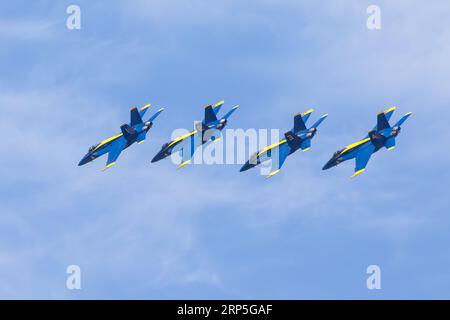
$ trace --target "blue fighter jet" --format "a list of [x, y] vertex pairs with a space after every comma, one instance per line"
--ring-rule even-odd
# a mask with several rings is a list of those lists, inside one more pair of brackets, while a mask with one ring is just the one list
[[204, 121], [195, 123], [195, 129], [187, 134], [178, 137], [172, 141], [164, 144], [161, 149], [151, 162], [156, 162], [165, 158], [176, 152], [181, 152], [182, 156], [182, 160], [178, 168], [179, 169], [189, 163], [197, 148], [199, 146], [208, 142], [213, 142], [219, 139], [218, 134], [224, 129], [228, 122], [228, 119], [231, 115], [239, 106], [235, 106], [222, 117], [218, 120], [217, 115], [224, 103], [224, 100], [212, 106], [213, 105], [206, 105], [204, 112]]
[[333, 156], [322, 169], [325, 170], [335, 166], [344, 161], [355, 158], [356, 165], [352, 178], [364, 172], [366, 166], [372, 154], [384, 147], [388, 150], [394, 149], [396, 143], [395, 139], [401, 130], [401, 126], [412, 113], [410, 111], [400, 119], [394, 126], [390, 126], [389, 121], [396, 107], [392, 107], [382, 112], [378, 113], [377, 118], [377, 124], [373, 130], [371, 130], [365, 138], [350, 145], [341, 150], [335, 152]]
[[103, 171], [109, 168], [115, 164], [121, 152], [135, 142], [141, 144], [145, 140], [147, 132], [149, 131], [153, 124], [153, 122], [156, 118], [164, 109], [160, 109], [145, 122], [142, 119], [147, 110], [151, 106], [148, 104], [138, 110], [136, 107], [131, 108], [130, 113], [130, 124], [125, 124], [120, 127], [122, 132], [107, 139], [102, 141], [96, 145], [91, 146], [88, 152], [78, 164], [80, 166], [90, 162], [102, 155], [108, 153], [108, 157], [106, 165]]
[[295, 152], [299, 149], [306, 151], [310, 149], [311, 145], [311, 139], [317, 134], [317, 128], [328, 115], [326, 114], [319, 118], [309, 129], [306, 127], [306, 123], [311, 114], [314, 110], [309, 108], [304, 114], [299, 113], [294, 116], [294, 128], [284, 134], [285, 139], [266, 147], [260, 151], [252, 155], [250, 159], [243, 166], [240, 170], [242, 172], [254, 167], [268, 160], [272, 159], [272, 168], [276, 168], [266, 176], [268, 179], [278, 173], [283, 165], [287, 157]]

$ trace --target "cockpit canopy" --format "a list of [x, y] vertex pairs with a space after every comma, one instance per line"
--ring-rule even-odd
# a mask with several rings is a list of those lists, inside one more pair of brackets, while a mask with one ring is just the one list
[[96, 146], [97, 145], [94, 145], [90, 147], [88, 151], [91, 152], [94, 150], [95, 150]]

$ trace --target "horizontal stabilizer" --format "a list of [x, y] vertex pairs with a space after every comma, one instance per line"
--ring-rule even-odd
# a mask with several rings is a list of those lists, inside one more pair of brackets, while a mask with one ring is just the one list
[[388, 141], [385, 142], [385, 146], [388, 151], [394, 149], [396, 144], [395, 138], [393, 137], [390, 138], [386, 140]]
[[308, 151], [310, 149], [311, 145], [311, 139], [307, 139], [303, 141], [302, 142], [300, 146], [300, 148], [304, 151]]

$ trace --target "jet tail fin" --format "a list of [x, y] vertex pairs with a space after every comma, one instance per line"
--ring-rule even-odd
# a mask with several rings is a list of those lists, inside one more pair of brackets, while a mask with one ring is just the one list
[[394, 126], [401, 126], [408, 118], [412, 113], [413, 112], [409, 112], [403, 116]]
[[136, 130], [132, 127], [127, 124], [125, 124], [120, 127], [124, 137], [127, 141], [131, 141], [131, 140], [135, 139], [136, 135]]
[[390, 125], [387, 118], [385, 113], [383, 112], [379, 112], [377, 116], [377, 131], [380, 131], [384, 129], [390, 128]]
[[205, 107], [204, 122], [206, 124], [208, 124], [212, 122], [217, 121], [217, 117], [215, 112], [212, 106], [213, 105], [209, 105]]
[[132, 107], [130, 111], [130, 126], [134, 126], [143, 122], [140, 114], [137, 108], [136, 107]]
[[293, 132], [296, 133], [303, 130], [306, 130], [306, 126], [304, 121], [303, 119], [303, 115], [300, 113], [294, 115], [294, 125]]

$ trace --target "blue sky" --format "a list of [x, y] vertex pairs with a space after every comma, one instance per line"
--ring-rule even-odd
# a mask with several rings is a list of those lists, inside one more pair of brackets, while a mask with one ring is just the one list
[[[102, 298], [277, 298], [297, 299], [302, 298], [450, 298], [449, 174], [446, 168], [449, 161], [450, 41], [448, 1], [305, 1], [283, 0], [241, 1], [112, 1], [107, 6], [101, 1], [17, 1], [0, 4], [0, 88], [1, 124], [4, 134], [0, 171], [0, 297], [81, 299]], [[239, 173], [240, 165], [188, 166], [178, 171], [169, 160], [151, 165], [150, 161], [175, 128], [191, 128], [193, 120], [200, 119], [203, 105], [225, 99], [227, 108], [239, 103], [240, 107], [229, 124], [235, 128], [291, 128], [293, 114], [314, 107], [317, 115], [330, 113], [308, 153], [298, 153], [288, 159], [281, 173], [267, 181], [255, 170]], [[320, 170], [334, 151], [360, 138], [374, 125], [376, 112], [396, 104], [394, 119], [411, 110], [414, 114], [404, 126], [395, 151], [376, 153], [364, 174], [352, 180], [353, 163], [349, 162], [329, 171]], [[130, 106], [149, 103], [165, 109], [144, 144], [126, 150], [115, 167], [103, 173], [104, 158], [84, 167], [76, 167], [89, 146], [118, 131], [120, 125], [128, 120]], [[66, 266], [77, 263], [82, 269], [82, 291], [66, 290]], [[366, 7], [372, 3], [381, 6], [382, 30], [372, 32], [366, 28]], [[81, 30], [69, 31], [65, 25], [67, 6], [74, 3], [81, 7]], [[381, 266], [382, 290], [366, 289], [366, 268], [373, 263]]]

